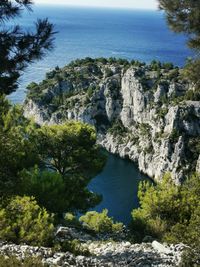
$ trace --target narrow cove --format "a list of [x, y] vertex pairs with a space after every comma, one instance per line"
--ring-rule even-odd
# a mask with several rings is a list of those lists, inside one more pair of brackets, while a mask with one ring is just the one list
[[109, 209], [109, 215], [113, 217], [115, 220], [123, 222], [125, 224], [129, 224], [131, 217], [131, 212], [133, 208], [137, 208], [139, 206], [138, 197], [137, 199], [138, 186], [140, 182], [146, 180], [151, 180], [145, 175], [140, 173], [140, 172], [135, 164], [129, 160], [125, 159], [122, 159], [117, 156], [112, 154], [108, 154], [107, 162], [102, 172], [96, 177], [92, 180], [89, 186], [90, 190], [96, 193], [102, 194], [103, 198], [102, 202], [91, 210], [101, 211], [104, 209]]

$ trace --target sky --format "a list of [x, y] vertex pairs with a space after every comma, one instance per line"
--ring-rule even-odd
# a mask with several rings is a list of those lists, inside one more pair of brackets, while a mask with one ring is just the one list
[[37, 4], [52, 4], [56, 5], [60, 4], [63, 5], [82, 6], [89, 6], [104, 7], [123, 8], [145, 9], [157, 9], [158, 5], [157, 0], [35, 0], [34, 2]]

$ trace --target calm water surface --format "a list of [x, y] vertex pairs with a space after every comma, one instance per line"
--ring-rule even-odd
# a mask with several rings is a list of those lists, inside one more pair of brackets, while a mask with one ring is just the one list
[[131, 212], [133, 208], [137, 208], [139, 204], [137, 196], [137, 190], [139, 182], [149, 179], [147, 177], [139, 172], [137, 167], [133, 163], [128, 160], [124, 160], [114, 155], [109, 155], [107, 163], [102, 173], [97, 176], [90, 184], [89, 187], [93, 192], [99, 193], [103, 195], [103, 201], [94, 209], [98, 211], [102, 211], [106, 207], [109, 211], [109, 215], [117, 220], [125, 223], [129, 223], [131, 216]]

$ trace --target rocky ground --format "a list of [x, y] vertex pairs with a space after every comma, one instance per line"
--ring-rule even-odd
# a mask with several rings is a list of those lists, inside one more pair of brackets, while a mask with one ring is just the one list
[[[18, 257], [20, 260], [28, 256], [33, 256], [42, 258], [43, 262], [48, 264], [48, 266], [56, 267], [63, 266], [78, 266], [82, 267], [86, 266], [117, 267], [129, 266], [146, 267], [159, 267], [178, 266], [181, 260], [181, 255], [185, 247], [183, 244], [166, 246], [156, 241], [149, 243], [133, 244], [127, 241], [120, 241], [116, 242], [112, 241], [103, 241], [99, 239], [94, 240], [94, 237], [87, 234], [80, 233], [79, 237], [82, 242], [82, 246], [86, 248], [90, 252], [90, 256], [84, 256], [80, 255], [76, 256], [69, 252], [57, 252], [51, 248], [27, 246], [28, 245], [17, 245], [4, 242], [0, 242], [0, 254], [7, 256], [13, 255]], [[64, 238], [68, 232], [70, 240], [72, 237], [77, 237], [77, 233], [75, 230], [68, 228], [61, 228], [57, 231], [59, 238]]]

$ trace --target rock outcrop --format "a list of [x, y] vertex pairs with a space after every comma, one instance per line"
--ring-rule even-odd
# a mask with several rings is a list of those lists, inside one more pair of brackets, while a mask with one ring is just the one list
[[[87, 62], [83, 60], [75, 64], [71, 64], [63, 69], [55, 71], [49, 74], [51, 78], [30, 89], [24, 107], [24, 113], [26, 117], [33, 117], [40, 124], [51, 123], [49, 124], [60, 123], [68, 119], [79, 120], [94, 125], [98, 133], [98, 142], [109, 151], [119, 155], [124, 158], [128, 158], [138, 164], [140, 170], [156, 180], [160, 179], [164, 173], [171, 172], [173, 178], [176, 183], [180, 183], [186, 174], [192, 171], [199, 170], [200, 138], [200, 101], [187, 100], [187, 94], [193, 90], [189, 83], [181, 79], [180, 72], [177, 68], [162, 68], [155, 70], [151, 65], [131, 64], [116, 61], [111, 63], [107, 61], [102, 63], [97, 60], [91, 60]], [[55, 79], [59, 74], [62, 78], [62, 82]]]
[[57, 232], [57, 238], [64, 240], [69, 240], [74, 238], [75, 235], [76, 240], [82, 241], [81, 246], [88, 251], [88, 256], [76, 255], [76, 256], [68, 251], [62, 252], [55, 249], [43, 247], [36, 247], [25, 245], [20, 245], [4, 242], [0, 242], [0, 255], [4, 255], [6, 257], [14, 256], [22, 261], [29, 256], [39, 258], [50, 267], [59, 267], [63, 266], [80, 267], [126, 267], [130, 266], [141, 267], [147, 266], [156, 267], [174, 267], [179, 265], [183, 251], [186, 247], [185, 245], [181, 244], [167, 246], [155, 241], [148, 243], [134, 244], [128, 241], [102, 241], [98, 238], [95, 240], [94, 236], [91, 236], [70, 228], [61, 227]]

